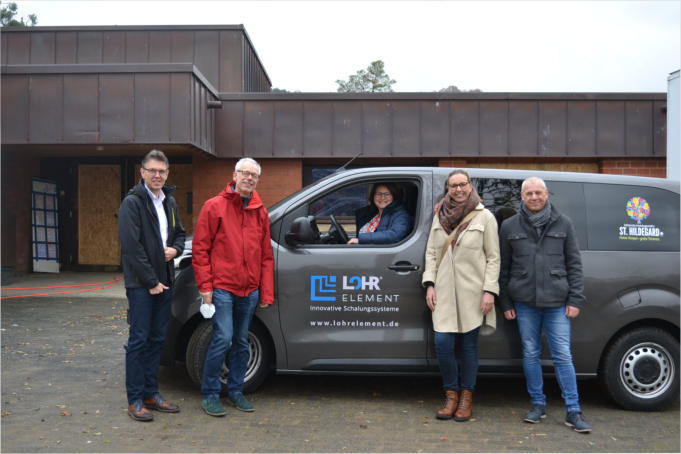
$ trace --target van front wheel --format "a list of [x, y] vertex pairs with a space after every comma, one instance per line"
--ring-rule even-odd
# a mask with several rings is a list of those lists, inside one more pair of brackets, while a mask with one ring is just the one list
[[[249, 329], [248, 337], [249, 345], [249, 359], [244, 379], [243, 389], [244, 393], [250, 393], [256, 390], [264, 381], [272, 370], [273, 358], [273, 350], [271, 341], [266, 331], [261, 325], [254, 321]], [[200, 385], [207, 351], [211, 341], [213, 328], [211, 320], [203, 320], [196, 328], [191, 337], [187, 347], [186, 358], [186, 366], [188, 374], [195, 383]], [[226, 384], [229, 371], [228, 359], [229, 355], [228, 349], [220, 374], [221, 394], [226, 395], [227, 389]]]
[[613, 400], [621, 406], [627, 409], [641, 411], [650, 411], [661, 410], [678, 399], [679, 391], [679, 341], [669, 333], [659, 328], [645, 327], [629, 331], [618, 337], [606, 350], [599, 375], [603, 387]]

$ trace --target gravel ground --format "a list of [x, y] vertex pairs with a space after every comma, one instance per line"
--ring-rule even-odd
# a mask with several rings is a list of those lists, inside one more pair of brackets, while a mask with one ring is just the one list
[[249, 396], [257, 411], [243, 414], [230, 406], [224, 418], [211, 418], [200, 410], [200, 393], [182, 368], [160, 368], [161, 390], [168, 399], [181, 405], [180, 414], [158, 414], [151, 424], [132, 421], [126, 414], [123, 345], [127, 339], [126, 300], [106, 297], [44, 298], [2, 300], [1, 338], [2, 342], [2, 452], [498, 452], [680, 452], [679, 402], [662, 412], [644, 413], [624, 411], [603, 397], [595, 380], [579, 381], [584, 413], [595, 431], [588, 435], [575, 433], [564, 425], [562, 401], [554, 379], [547, 379], [548, 417], [539, 425], [521, 423], [528, 404], [522, 377], [480, 378], [474, 401], [474, 417], [470, 422], [439, 421], [433, 416], [442, 398], [438, 377], [367, 377], [272, 375], [258, 392]]

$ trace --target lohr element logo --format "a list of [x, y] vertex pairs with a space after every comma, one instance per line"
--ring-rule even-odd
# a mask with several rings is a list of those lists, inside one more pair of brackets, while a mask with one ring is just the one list
[[378, 283], [380, 279], [378, 276], [343, 276], [343, 290], [380, 290]]
[[325, 301], [336, 302], [336, 276], [311, 275], [310, 280], [310, 297], [311, 301]]
[[[310, 301], [318, 301], [336, 302], [337, 282], [337, 277], [326, 275], [310, 275]], [[381, 277], [375, 276], [342, 276], [342, 290], [367, 291], [380, 291], [379, 282]]]

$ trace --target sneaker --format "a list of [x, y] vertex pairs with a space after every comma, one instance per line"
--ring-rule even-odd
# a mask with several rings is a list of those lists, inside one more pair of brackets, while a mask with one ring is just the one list
[[535, 406], [525, 415], [524, 420], [526, 422], [535, 424], [541, 422], [541, 419], [546, 418], [545, 406], [539, 406]]
[[254, 408], [252, 404], [243, 396], [244, 395], [239, 393], [237, 394], [228, 395], [228, 398], [232, 404], [234, 404], [237, 409], [246, 412], [253, 412]]
[[589, 433], [592, 429], [590, 425], [585, 421], [581, 412], [569, 412], [566, 416], [565, 423], [568, 427], [572, 427], [576, 431], [582, 433]]
[[208, 415], [217, 417], [219, 416], [223, 416], [227, 413], [224, 408], [221, 404], [218, 398], [214, 397], [210, 397], [202, 399], [201, 407]]

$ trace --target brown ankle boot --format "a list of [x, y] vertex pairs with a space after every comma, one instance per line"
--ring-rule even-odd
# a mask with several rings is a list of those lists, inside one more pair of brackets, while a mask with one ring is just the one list
[[459, 403], [459, 397], [457, 391], [447, 390], [446, 393], [446, 401], [444, 407], [438, 410], [436, 414], [437, 419], [448, 420], [446, 419], [451, 419], [453, 415], [456, 410]]
[[459, 404], [454, 415], [454, 419], [459, 422], [466, 421], [470, 419], [472, 414], [472, 392], [467, 390], [462, 390]]

